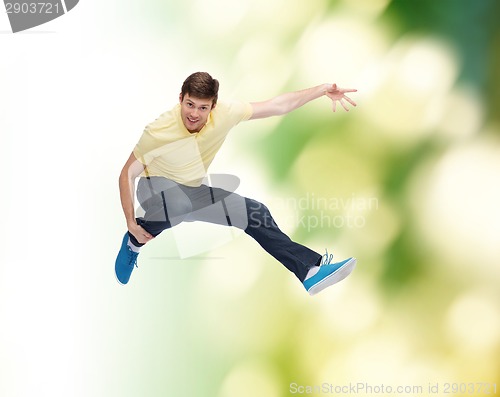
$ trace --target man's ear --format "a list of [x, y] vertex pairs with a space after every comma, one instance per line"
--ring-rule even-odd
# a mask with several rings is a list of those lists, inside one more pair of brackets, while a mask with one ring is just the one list
[[182, 103], [183, 97], [181, 92], [179, 95], [179, 102]]

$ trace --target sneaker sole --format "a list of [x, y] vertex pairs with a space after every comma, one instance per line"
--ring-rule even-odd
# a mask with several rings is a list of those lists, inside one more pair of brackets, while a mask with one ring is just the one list
[[308, 292], [311, 296], [315, 295], [320, 292], [324, 289], [343, 280], [352, 272], [356, 265], [356, 258], [352, 258], [336, 271], [325, 278], [316, 284], [311, 287]]
[[122, 286], [124, 286], [128, 283], [122, 283], [118, 278], [118, 277], [116, 273], [116, 271], [114, 271], [115, 278], [118, 283]]

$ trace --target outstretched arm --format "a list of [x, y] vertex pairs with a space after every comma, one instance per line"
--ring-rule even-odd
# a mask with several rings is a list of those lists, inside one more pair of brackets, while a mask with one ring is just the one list
[[351, 92], [356, 92], [356, 89], [350, 89], [340, 88], [335, 84], [323, 84], [318, 86], [298, 91], [282, 94], [266, 101], [251, 103], [253, 109], [253, 113], [250, 119], [257, 119], [286, 114], [304, 105], [309, 102], [325, 95], [332, 100], [332, 106], [334, 113], [336, 110], [336, 103], [338, 100], [346, 111], [350, 111], [346, 103], [349, 102], [353, 107], [357, 104], [344, 94]]

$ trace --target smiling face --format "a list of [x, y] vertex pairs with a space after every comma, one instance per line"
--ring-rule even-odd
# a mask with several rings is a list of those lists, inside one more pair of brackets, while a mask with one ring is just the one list
[[213, 103], [213, 99], [204, 99], [193, 97], [186, 93], [183, 98], [181, 93], [180, 97], [181, 111], [181, 117], [185, 127], [191, 133], [197, 133], [204, 127], [208, 119], [210, 112], [215, 106]]

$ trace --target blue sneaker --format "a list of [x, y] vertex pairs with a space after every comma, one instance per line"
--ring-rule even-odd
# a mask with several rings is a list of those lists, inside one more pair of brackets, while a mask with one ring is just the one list
[[329, 286], [339, 282], [348, 276], [353, 270], [356, 264], [356, 259], [352, 257], [337, 263], [330, 263], [332, 259], [333, 255], [328, 256], [328, 253], [323, 256], [323, 261], [317, 273], [303, 282], [303, 285], [311, 296], [318, 293]]
[[127, 284], [129, 280], [134, 267], [137, 267], [137, 257], [139, 253], [132, 251], [128, 244], [129, 236], [126, 232], [122, 241], [121, 247], [115, 262], [115, 274], [117, 279], [119, 283], [123, 285]]

